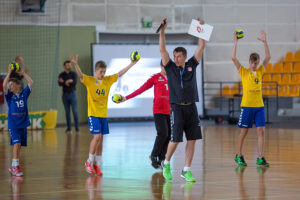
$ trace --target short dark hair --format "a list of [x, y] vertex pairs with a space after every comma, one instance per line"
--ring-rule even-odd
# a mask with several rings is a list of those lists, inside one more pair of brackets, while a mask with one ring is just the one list
[[173, 53], [176, 52], [182, 52], [183, 56], [187, 56], [187, 50], [183, 47], [176, 47], [173, 52]]
[[255, 53], [251, 53], [249, 59], [249, 61], [253, 61], [254, 62], [260, 59], [260, 58], [259, 54], [254, 52]]
[[97, 70], [101, 68], [107, 69], [105, 68], [107, 67], [105, 62], [103, 61], [98, 61], [95, 65], [95, 70]]
[[10, 78], [8, 82], [13, 82], [17, 84], [17, 85], [21, 85], [21, 80], [14, 78]]
[[63, 65], [65, 66], [67, 63], [71, 63], [71, 61], [69, 60], [65, 60], [67, 61], [64, 61]]

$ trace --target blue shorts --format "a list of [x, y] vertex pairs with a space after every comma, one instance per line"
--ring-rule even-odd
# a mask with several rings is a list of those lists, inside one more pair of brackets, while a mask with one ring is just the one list
[[103, 118], [90, 116], [88, 119], [88, 122], [91, 135], [92, 134], [109, 134], [109, 131], [108, 122], [107, 118]]
[[10, 134], [11, 136], [11, 140], [10, 145], [15, 145], [13, 144], [21, 143], [21, 146], [27, 146], [27, 128], [15, 129], [14, 127], [13, 129], [9, 129]]
[[252, 128], [253, 123], [255, 123], [256, 127], [264, 127], [265, 125], [265, 114], [264, 107], [241, 107], [241, 112], [237, 126], [240, 128]]

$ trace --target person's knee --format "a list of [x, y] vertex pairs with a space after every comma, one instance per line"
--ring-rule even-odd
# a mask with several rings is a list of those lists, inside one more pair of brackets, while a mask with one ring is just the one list
[[264, 136], [264, 128], [258, 128], [257, 131], [258, 136]]

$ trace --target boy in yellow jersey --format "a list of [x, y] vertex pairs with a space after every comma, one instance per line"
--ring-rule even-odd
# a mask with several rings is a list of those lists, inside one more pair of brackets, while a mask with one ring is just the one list
[[107, 105], [108, 97], [111, 85], [116, 82], [118, 78], [125, 74], [131, 67], [137, 63], [137, 61], [132, 61], [128, 66], [123, 69], [118, 73], [110, 76], [105, 76], [106, 70], [106, 65], [104, 61], [98, 61], [95, 65], [95, 77], [86, 75], [82, 73], [80, 68], [78, 64], [78, 55], [75, 56], [71, 55], [70, 60], [74, 65], [77, 73], [80, 78], [82, 83], [86, 86], [87, 90], [88, 104], [88, 121], [91, 134], [93, 134], [93, 138], [90, 144], [89, 153], [89, 157], [85, 164], [87, 172], [93, 174], [102, 175], [101, 168], [103, 135], [109, 133], [108, 123], [107, 118]]
[[252, 128], [253, 123], [255, 123], [257, 129], [258, 139], [258, 149], [259, 153], [256, 164], [259, 166], [269, 166], [269, 163], [265, 159], [263, 155], [264, 149], [264, 136], [265, 118], [264, 105], [262, 97], [262, 77], [265, 70], [264, 68], [269, 62], [271, 57], [268, 45], [266, 39], [266, 33], [263, 31], [261, 31], [261, 37], [257, 39], [263, 42], [265, 51], [265, 58], [262, 64], [259, 67], [260, 60], [260, 56], [256, 53], [250, 53], [249, 63], [250, 67], [248, 69], [241, 65], [236, 56], [237, 46], [238, 40], [234, 32], [234, 44], [232, 54], [232, 60], [240, 75], [242, 79], [243, 91], [243, 95], [241, 105], [241, 112], [238, 124], [238, 127], [242, 129], [239, 137], [237, 149], [237, 153], [235, 159], [238, 165], [243, 166], [247, 166], [242, 153], [242, 148], [244, 140], [248, 132], [248, 128]]

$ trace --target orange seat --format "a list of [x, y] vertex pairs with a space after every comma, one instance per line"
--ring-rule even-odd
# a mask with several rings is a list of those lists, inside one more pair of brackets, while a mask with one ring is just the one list
[[292, 85], [290, 88], [289, 96], [290, 95], [292, 97], [298, 97], [300, 93], [299, 89], [299, 85]]
[[272, 77], [272, 81], [275, 82], [277, 82], [279, 85], [281, 82], [281, 74], [274, 74]]
[[232, 95], [239, 94], [239, 92], [242, 90], [240, 89], [239, 91], [239, 85], [241, 84], [237, 83], [233, 86], [232, 85], [231, 92]]
[[274, 96], [278, 95], [277, 94], [277, 85], [274, 83], [263, 83], [262, 89], [263, 95]]
[[222, 92], [222, 96], [226, 96], [231, 95], [231, 93], [230, 86], [226, 85], [224, 87], [223, 85]]
[[262, 80], [264, 82], [269, 82], [273, 79], [272, 78], [271, 74], [264, 74]]
[[300, 74], [293, 74], [292, 81], [291, 79], [291, 84], [296, 84], [296, 85], [300, 84]]
[[281, 82], [281, 84], [291, 84], [291, 79], [292, 81], [291, 77], [291, 74], [283, 74]]
[[300, 62], [300, 49], [296, 52], [295, 56], [295, 60], [299, 62]]
[[272, 63], [268, 63], [268, 65], [266, 67], [265, 72], [268, 73], [273, 73], [273, 64]]
[[276, 73], [283, 73], [283, 66], [282, 62], [279, 62], [275, 64], [273, 72]]
[[289, 96], [289, 90], [290, 92], [289, 87], [288, 85], [282, 85], [280, 86], [279, 87], [278, 96], [285, 97]]
[[292, 73], [293, 71], [293, 64], [290, 62], [286, 63], [285, 63], [283, 68], [283, 72], [286, 73]]
[[298, 63], [297, 61], [294, 66], [293, 73], [300, 73], [300, 59]]
[[285, 58], [285, 62], [293, 62], [295, 60], [295, 56], [293, 52], [287, 52]]

